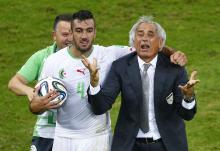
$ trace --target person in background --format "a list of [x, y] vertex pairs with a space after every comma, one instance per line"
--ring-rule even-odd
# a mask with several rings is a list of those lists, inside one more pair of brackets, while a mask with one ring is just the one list
[[34, 88], [28, 85], [31, 81], [37, 81], [41, 72], [45, 59], [52, 54], [66, 47], [71, 44], [72, 40], [71, 26], [71, 22], [72, 16], [68, 14], [61, 14], [56, 17], [54, 21], [52, 36], [54, 41], [52, 45], [40, 50], [33, 54], [15, 75], [11, 79], [8, 84], [8, 88], [17, 95], [21, 96], [26, 95], [30, 103], [31, 109], [34, 113], [39, 110], [47, 111], [42, 114], [38, 115], [36, 124], [34, 128], [31, 150], [36, 151], [34, 150], [41, 151], [51, 151], [52, 149], [54, 134], [56, 116], [56, 112], [48, 109], [55, 107], [57, 107], [49, 102], [57, 95], [53, 95], [53, 97], [47, 97], [56, 92], [51, 92], [47, 95], [43, 97], [34, 97]]

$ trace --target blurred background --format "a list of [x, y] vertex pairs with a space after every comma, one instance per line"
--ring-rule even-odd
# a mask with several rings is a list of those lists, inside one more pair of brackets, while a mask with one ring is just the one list
[[[92, 11], [96, 19], [97, 27], [97, 34], [95, 43], [106, 46], [111, 45], [128, 45], [128, 33], [131, 27], [141, 15], [151, 15], [155, 17], [155, 21], [159, 22], [164, 28], [167, 33], [167, 45], [171, 47], [184, 52], [188, 58], [188, 63], [186, 66], [188, 73], [195, 69], [198, 71], [198, 77], [201, 81], [196, 88], [198, 107], [197, 113], [194, 119], [186, 124], [187, 133], [190, 151], [216, 151], [220, 150], [220, 88], [219, 84], [220, 66], [220, 0], [91, 0], [91, 1], [77, 0], [0, 0], [0, 151], [13, 151], [11, 150], [22, 151], [29, 150], [31, 141], [33, 128], [36, 120], [36, 116], [30, 113], [28, 107], [28, 101], [26, 97], [19, 97], [8, 91], [7, 86], [9, 80], [34, 52], [47, 46], [52, 44], [51, 32], [53, 23], [55, 16], [61, 13], [72, 13], [81, 9], [88, 9]], [[120, 105], [120, 96], [111, 111], [112, 119], [112, 128], [114, 129], [115, 123]]]

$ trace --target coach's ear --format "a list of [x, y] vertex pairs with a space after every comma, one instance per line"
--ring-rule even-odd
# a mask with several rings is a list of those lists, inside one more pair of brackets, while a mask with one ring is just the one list
[[159, 40], [159, 51], [162, 51], [163, 45], [163, 41], [164, 41], [161, 37]]

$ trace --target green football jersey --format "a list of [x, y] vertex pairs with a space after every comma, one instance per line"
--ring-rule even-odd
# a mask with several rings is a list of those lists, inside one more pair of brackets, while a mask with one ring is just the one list
[[[38, 51], [31, 56], [18, 72], [18, 74], [24, 77], [28, 82], [32, 82], [33, 81], [38, 80], [39, 76], [40, 76], [41, 72], [44, 62], [48, 56], [56, 52], [57, 46], [55, 43], [54, 44], [43, 49]], [[42, 114], [38, 115], [36, 124], [34, 128], [33, 136], [38, 137], [48, 138], [52, 138], [54, 137], [54, 133], [56, 117], [56, 111], [54, 110], [50, 110], [48, 111], [47, 111]]]
[[18, 72], [18, 74], [19, 74], [25, 78], [28, 82], [33, 82], [31, 81], [37, 80], [40, 74], [45, 60], [50, 54], [54, 53], [57, 47], [55, 43], [54, 44], [43, 49], [38, 51], [31, 56]]

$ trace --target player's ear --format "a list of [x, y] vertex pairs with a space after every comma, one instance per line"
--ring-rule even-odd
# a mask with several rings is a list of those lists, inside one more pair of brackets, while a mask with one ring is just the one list
[[54, 31], [53, 30], [52, 35], [53, 41], [56, 41], [56, 32]]
[[96, 37], [96, 30], [95, 28], [94, 35], [94, 40]]

